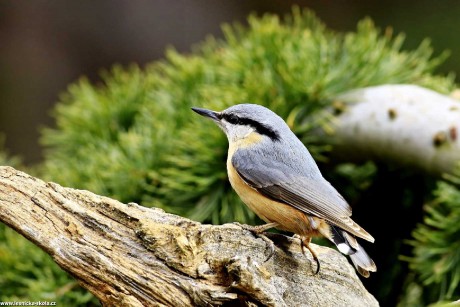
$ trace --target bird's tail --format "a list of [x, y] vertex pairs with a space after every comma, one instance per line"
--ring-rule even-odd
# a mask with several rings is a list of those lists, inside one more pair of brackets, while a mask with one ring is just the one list
[[328, 239], [334, 243], [340, 251], [344, 254], [349, 255], [356, 269], [361, 275], [365, 277], [369, 277], [370, 273], [376, 271], [376, 266], [374, 262], [368, 255], [362, 247], [357, 241], [355, 237], [342, 229], [336, 226], [331, 225], [331, 236], [328, 236]]

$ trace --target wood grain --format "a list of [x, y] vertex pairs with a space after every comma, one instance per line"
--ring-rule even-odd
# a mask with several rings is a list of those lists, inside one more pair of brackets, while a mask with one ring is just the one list
[[216, 306], [220, 305], [245, 306], [263, 305], [270, 306], [378, 306], [377, 301], [367, 292], [344, 256], [329, 248], [314, 245], [322, 264], [320, 273], [314, 276], [311, 255], [301, 253], [298, 240], [280, 235], [270, 235], [277, 246], [275, 255], [265, 263], [269, 250], [264, 241], [234, 224], [215, 226], [202, 224], [152, 208], [146, 208], [133, 203], [126, 204], [86, 191], [62, 187], [54, 183], [47, 183], [9, 167], [0, 167], [0, 220], [24, 236], [49, 254], [59, 266], [76, 278], [81, 285], [93, 293], [106, 306]]

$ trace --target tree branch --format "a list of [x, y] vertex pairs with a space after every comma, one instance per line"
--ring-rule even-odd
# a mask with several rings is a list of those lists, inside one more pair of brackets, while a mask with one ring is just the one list
[[148, 306], [152, 305], [181, 306], [205, 306], [226, 304], [239, 305], [296, 306], [300, 305], [319, 306], [378, 306], [376, 300], [367, 292], [344, 256], [326, 247], [314, 246], [322, 264], [320, 274], [314, 275], [314, 266], [311, 255], [301, 253], [298, 240], [275, 234], [269, 235], [278, 247], [272, 258], [265, 262], [270, 250], [264, 241], [255, 237], [249, 232], [234, 224], [228, 224], [219, 226], [205, 225], [155, 209], [144, 208], [133, 203], [126, 204], [85, 191], [65, 188], [53, 183], [47, 183], [9, 167], [0, 167], [0, 220], [14, 229], [52, 256], [55, 262], [78, 280], [81, 285], [96, 295], [105, 306]]
[[[391, 161], [401, 165], [408, 165], [433, 174], [451, 173], [460, 162], [460, 101], [455, 99], [418, 86], [410, 85], [384, 85], [356, 90], [344, 94], [337, 97], [337, 103], [344, 106], [344, 110], [337, 118], [332, 136], [332, 140], [336, 145], [333, 152], [335, 156], [344, 161], [361, 161], [370, 160]], [[341, 111], [340, 107], [334, 111]]]

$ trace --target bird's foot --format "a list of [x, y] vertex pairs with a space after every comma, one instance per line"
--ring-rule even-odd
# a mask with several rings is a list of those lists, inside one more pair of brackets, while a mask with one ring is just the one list
[[295, 235], [295, 237], [300, 237], [301, 247], [302, 252], [305, 256], [305, 252], [304, 247], [306, 247], [310, 252], [317, 265], [317, 268], [315, 274], [316, 275], [319, 273], [320, 269], [320, 263], [317, 255], [310, 245], [311, 239], [311, 237], [303, 237]]
[[243, 224], [241, 224], [236, 222], [234, 223], [242, 228], [251, 232], [256, 236], [260, 238], [265, 241], [265, 242], [270, 249], [270, 251], [269, 255], [266, 259], [265, 262], [266, 262], [271, 259], [275, 251], [275, 246], [273, 242], [264, 234], [265, 231], [271, 228], [277, 227], [280, 224], [276, 223], [269, 223], [262, 225], [254, 226]]

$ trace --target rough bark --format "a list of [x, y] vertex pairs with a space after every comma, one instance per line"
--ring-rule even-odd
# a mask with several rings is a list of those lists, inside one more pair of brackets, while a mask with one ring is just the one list
[[256, 305], [279, 306], [378, 306], [377, 301], [366, 290], [345, 257], [334, 250], [314, 245], [322, 265], [319, 275], [314, 275], [315, 264], [308, 252], [303, 256], [298, 240], [280, 235], [270, 235], [277, 246], [274, 256], [267, 261], [269, 250], [264, 241], [234, 223], [219, 226], [205, 225], [155, 209], [145, 208], [133, 203], [123, 204], [115, 200], [85, 191], [62, 187], [54, 183], [47, 183], [9, 167], [0, 167], [0, 220], [13, 228], [53, 257], [57, 264], [72, 275], [107, 306], [205, 306], [226, 304], [252, 306]]
[[399, 165], [411, 166], [423, 171], [438, 175], [445, 173], [451, 173], [460, 161], [460, 101], [451, 97], [443, 95], [427, 89], [412, 85], [384, 85], [356, 90], [338, 96], [333, 113], [338, 113], [330, 142], [335, 143], [333, 154], [344, 161], [361, 161], [370, 160], [391, 161]]

